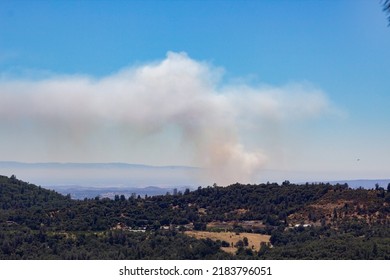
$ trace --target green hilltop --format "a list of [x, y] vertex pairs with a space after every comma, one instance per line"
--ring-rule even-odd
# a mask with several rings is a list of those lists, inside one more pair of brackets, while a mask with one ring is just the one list
[[[116, 195], [114, 199], [100, 198], [77, 200], [20, 180], [15, 177], [0, 176], [0, 259], [226, 259], [390, 259], [390, 187], [386, 189], [379, 187], [371, 190], [361, 189], [350, 189], [347, 184], [293, 184], [287, 181], [281, 184], [272, 183], [253, 185], [235, 184], [225, 187], [215, 185], [177, 193], [148, 197]], [[263, 236], [268, 241], [253, 245], [247, 236]], [[231, 233], [238, 242], [229, 242], [223, 233]], [[200, 233], [209, 234], [207, 238], [201, 238]]]

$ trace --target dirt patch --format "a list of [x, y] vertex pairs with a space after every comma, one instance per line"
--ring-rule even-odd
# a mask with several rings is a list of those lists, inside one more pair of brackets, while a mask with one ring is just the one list
[[231, 212], [241, 215], [246, 213], [250, 210], [241, 208], [239, 209], [237, 209]]
[[194, 237], [198, 239], [206, 239], [208, 238], [215, 241], [219, 240], [228, 242], [230, 247], [221, 247], [222, 250], [229, 253], [235, 253], [237, 249], [234, 245], [240, 240], [243, 240], [245, 236], [248, 240], [248, 246], [246, 247], [257, 251], [260, 249], [260, 243], [262, 242], [269, 243], [270, 235], [257, 234], [253, 233], [241, 233], [238, 235], [234, 232], [218, 232], [196, 231], [186, 231], [185, 234]]

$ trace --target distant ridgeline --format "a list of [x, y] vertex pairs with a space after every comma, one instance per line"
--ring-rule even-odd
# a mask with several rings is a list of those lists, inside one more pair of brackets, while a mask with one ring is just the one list
[[213, 186], [185, 192], [148, 197], [116, 195], [113, 199], [96, 197], [92, 199], [72, 200], [70, 195], [65, 196], [19, 180], [15, 176], [7, 177], [0, 175], [0, 259], [390, 259], [390, 186], [385, 189], [378, 186], [373, 190], [351, 189], [345, 184], [292, 184], [287, 181], [280, 185], [276, 184], [244, 185], [236, 184], [225, 187]]

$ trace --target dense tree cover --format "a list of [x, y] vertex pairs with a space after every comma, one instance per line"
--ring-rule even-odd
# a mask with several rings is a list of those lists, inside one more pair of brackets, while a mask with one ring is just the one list
[[[158, 226], [181, 225], [192, 223], [204, 223], [216, 220], [220, 221], [243, 220], [263, 220], [271, 226], [277, 226], [284, 222], [285, 218], [305, 205], [318, 199], [331, 189], [343, 188], [341, 186], [333, 187], [329, 185], [294, 185], [287, 183], [281, 186], [276, 184], [246, 185], [236, 184], [226, 188], [219, 186], [203, 188], [181, 195], [171, 195], [150, 197], [145, 199], [133, 197], [127, 199], [123, 196], [117, 196], [114, 200], [106, 199], [86, 199], [82, 201], [76, 201], [53, 192], [42, 189], [13, 178], [7, 180], [3, 178], [1, 184], [10, 188], [1, 188], [0, 206], [5, 210], [0, 217], [7, 214], [7, 219], [19, 223], [28, 225], [31, 229], [38, 229], [41, 224], [48, 226], [56, 230], [105, 230], [112, 227], [121, 222], [130, 227], [143, 227], [154, 228]], [[245, 209], [245, 215], [236, 210]], [[27, 207], [30, 211], [25, 211]]]
[[258, 256], [263, 259], [390, 259], [390, 231], [389, 227], [379, 226], [370, 227], [366, 224], [358, 222], [358, 230], [353, 230], [357, 225], [344, 225], [344, 229], [337, 230], [325, 227], [298, 228], [286, 231], [275, 231], [270, 239], [274, 246], [273, 248], [266, 247]]
[[204, 240], [198, 240], [173, 231], [130, 232], [119, 230], [112, 230], [101, 232], [52, 232], [43, 228], [34, 232], [28, 228], [17, 225], [7, 226], [3, 225], [0, 232], [0, 259], [84, 259], [190, 259], [229, 259], [231, 256], [219, 250], [220, 246], [219, 244], [208, 239]]
[[[19, 180], [14, 176], [9, 177], [0, 176], [0, 259], [222, 259], [235, 258], [248, 259], [390, 259], [390, 232], [389, 228], [390, 212], [390, 192], [378, 187], [372, 190], [351, 190], [347, 185], [309, 184], [296, 185], [286, 181], [280, 185], [273, 183], [254, 185], [235, 184], [227, 187], [214, 186], [176, 194], [141, 198], [134, 196], [128, 198], [119, 195], [112, 199], [94, 199], [76, 200]], [[257, 253], [247, 247], [248, 240], [242, 240], [235, 256], [222, 252], [219, 247], [226, 246], [223, 241], [197, 240], [180, 233], [191, 224], [194, 230], [205, 230], [207, 222], [235, 222], [234, 231], [252, 231], [271, 234], [271, 245], [263, 244]], [[241, 221], [261, 221], [264, 227], [255, 230], [241, 226]], [[309, 227], [296, 227], [294, 223], [310, 223]]]

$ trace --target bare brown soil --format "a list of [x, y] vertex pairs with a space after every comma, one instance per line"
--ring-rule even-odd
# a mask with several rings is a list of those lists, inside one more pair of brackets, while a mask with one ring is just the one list
[[221, 247], [222, 250], [229, 253], [235, 253], [237, 249], [234, 245], [240, 240], [242, 240], [245, 236], [248, 240], [248, 244], [247, 248], [249, 248], [258, 251], [260, 248], [260, 243], [262, 242], [269, 243], [270, 235], [257, 234], [253, 233], [241, 233], [238, 235], [234, 232], [219, 232], [197, 231], [186, 231], [185, 234], [194, 237], [198, 239], [206, 239], [208, 238], [215, 241], [219, 240], [228, 242], [230, 245], [230, 247]]

